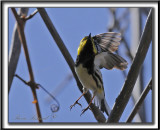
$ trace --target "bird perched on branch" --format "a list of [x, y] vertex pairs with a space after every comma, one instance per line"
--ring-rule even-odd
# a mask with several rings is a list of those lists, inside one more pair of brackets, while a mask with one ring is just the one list
[[80, 42], [80, 44], [78, 48], [78, 52], [77, 57], [75, 64], [75, 70], [81, 83], [83, 86], [83, 91], [82, 95], [78, 98], [74, 104], [70, 106], [70, 109], [77, 104], [81, 105], [78, 101], [83, 95], [87, 93], [88, 90], [92, 90], [93, 96], [88, 106], [84, 109], [82, 111], [81, 115], [87, 110], [88, 110], [93, 100], [94, 100], [95, 105], [99, 107], [100, 110], [104, 112], [108, 115], [110, 114], [111, 110], [105, 98], [104, 86], [102, 76], [100, 69], [105, 68], [109, 70], [116, 68], [122, 70], [126, 69], [128, 64], [127, 61], [120, 56], [114, 53], [118, 48], [119, 44], [120, 46], [121, 35], [120, 33], [112, 32], [107, 32], [109, 33], [104, 33], [96, 35], [92, 37], [90, 32], [89, 36], [85, 36]]

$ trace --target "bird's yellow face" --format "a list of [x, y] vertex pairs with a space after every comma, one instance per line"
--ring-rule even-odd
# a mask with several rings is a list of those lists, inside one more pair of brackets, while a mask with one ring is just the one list
[[94, 54], [97, 54], [97, 49], [96, 48], [92, 37], [89, 39], [88, 37], [90, 36], [87, 36], [83, 38], [80, 42], [80, 44], [77, 52], [79, 56], [85, 46], [87, 46], [85, 45], [89, 43], [86, 41], [91, 40], [93, 50]]

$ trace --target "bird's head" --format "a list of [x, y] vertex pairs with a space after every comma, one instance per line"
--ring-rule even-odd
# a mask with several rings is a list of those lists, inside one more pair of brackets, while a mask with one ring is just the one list
[[95, 46], [93, 38], [92, 39], [91, 34], [90, 32], [89, 36], [85, 36], [80, 42], [80, 45], [79, 45], [77, 53], [79, 53], [77, 55], [79, 56], [84, 54], [89, 55], [96, 55], [97, 54], [97, 50]]

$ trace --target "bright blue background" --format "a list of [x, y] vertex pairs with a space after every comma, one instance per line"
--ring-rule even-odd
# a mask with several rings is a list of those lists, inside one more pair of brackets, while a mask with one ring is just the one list
[[[35, 78], [35, 81], [43, 86], [51, 93], [61, 82], [67, 75], [71, 73], [70, 69], [55, 42], [51, 36], [43, 21], [38, 13], [34, 17], [27, 21], [25, 28], [26, 39], [32, 66]], [[107, 27], [110, 21], [110, 14], [109, 9], [105, 8], [45, 8], [49, 16], [57, 30], [74, 60], [76, 60], [77, 50], [79, 43], [82, 38], [90, 33], [93, 35], [106, 32], [107, 31]], [[60, 104], [60, 110], [56, 113], [52, 113], [50, 109], [50, 105], [55, 103], [53, 102], [47, 103], [46, 99], [48, 96], [42, 89], [38, 89], [37, 92], [38, 99], [42, 116], [42, 118], [47, 118], [42, 121], [44, 122], [97, 122], [94, 117], [91, 111], [89, 109], [84, 115], [80, 116], [82, 109], [87, 106], [86, 100], [82, 97], [80, 101], [83, 107], [77, 105], [70, 111], [70, 107], [81, 94], [76, 84], [74, 77], [56, 97]], [[38, 121], [31, 118], [36, 117], [35, 104], [32, 104], [33, 98], [30, 88], [18, 79], [14, 77], [9, 95], [9, 122], [36, 122]], [[101, 70], [104, 82], [106, 99], [110, 107], [112, 108], [119, 93], [120, 92], [125, 80], [123, 75], [121, 71], [114, 69], [110, 71], [103, 69]], [[144, 85], [146, 86], [152, 76], [152, 47], [150, 47], [144, 62]], [[17, 68], [16, 73], [24, 79], [24, 80], [29, 81], [29, 75], [23, 49], [22, 48]], [[150, 91], [145, 100], [146, 106], [146, 114], [147, 122], [152, 122], [152, 95]], [[15, 19], [10, 8], [9, 11], [9, 50], [11, 45], [12, 34], [15, 23]], [[120, 120], [121, 122], [126, 121], [133, 107], [133, 103], [131, 98]], [[120, 45], [120, 55], [124, 57], [129, 63], [127, 73], [130, 69], [131, 63], [130, 59], [126, 55], [126, 51], [122, 45]], [[130, 28], [126, 30], [125, 37], [130, 44], [131, 35]], [[28, 14], [31, 14], [36, 8], [30, 8]], [[143, 28], [146, 20], [146, 16], [143, 16]], [[119, 14], [121, 14], [125, 9], [120, 7]], [[24, 118], [22, 119], [15, 119], [17, 118]]]

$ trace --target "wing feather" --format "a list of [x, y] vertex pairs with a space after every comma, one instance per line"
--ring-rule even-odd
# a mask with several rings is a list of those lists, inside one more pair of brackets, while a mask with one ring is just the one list
[[119, 45], [120, 45], [121, 35], [120, 33], [112, 32], [107, 32], [109, 33], [104, 33], [96, 35], [93, 37], [95, 44], [97, 48], [99, 48], [101, 49], [98, 49], [98, 53], [95, 57], [94, 64], [101, 69], [101, 68], [105, 68], [110, 70], [111, 69], [116, 68], [122, 70], [126, 69], [128, 64], [127, 61], [120, 56], [116, 54], [112, 53], [115, 52], [117, 50]]
[[95, 56], [94, 64], [100, 68], [100, 69], [103, 68], [110, 69], [108, 70], [115, 68], [122, 70], [126, 69], [128, 64], [127, 61], [120, 56], [116, 54], [114, 54], [108, 51], [109, 52], [103, 52]]
[[118, 47], [120, 44], [121, 36], [120, 38], [121, 34], [120, 33], [112, 32], [107, 32], [109, 33], [104, 33], [96, 35], [93, 37], [94, 41], [98, 44], [99, 44], [100, 48], [101, 46], [102, 51], [106, 51], [109, 50], [111, 52], [115, 52], [118, 48]]

